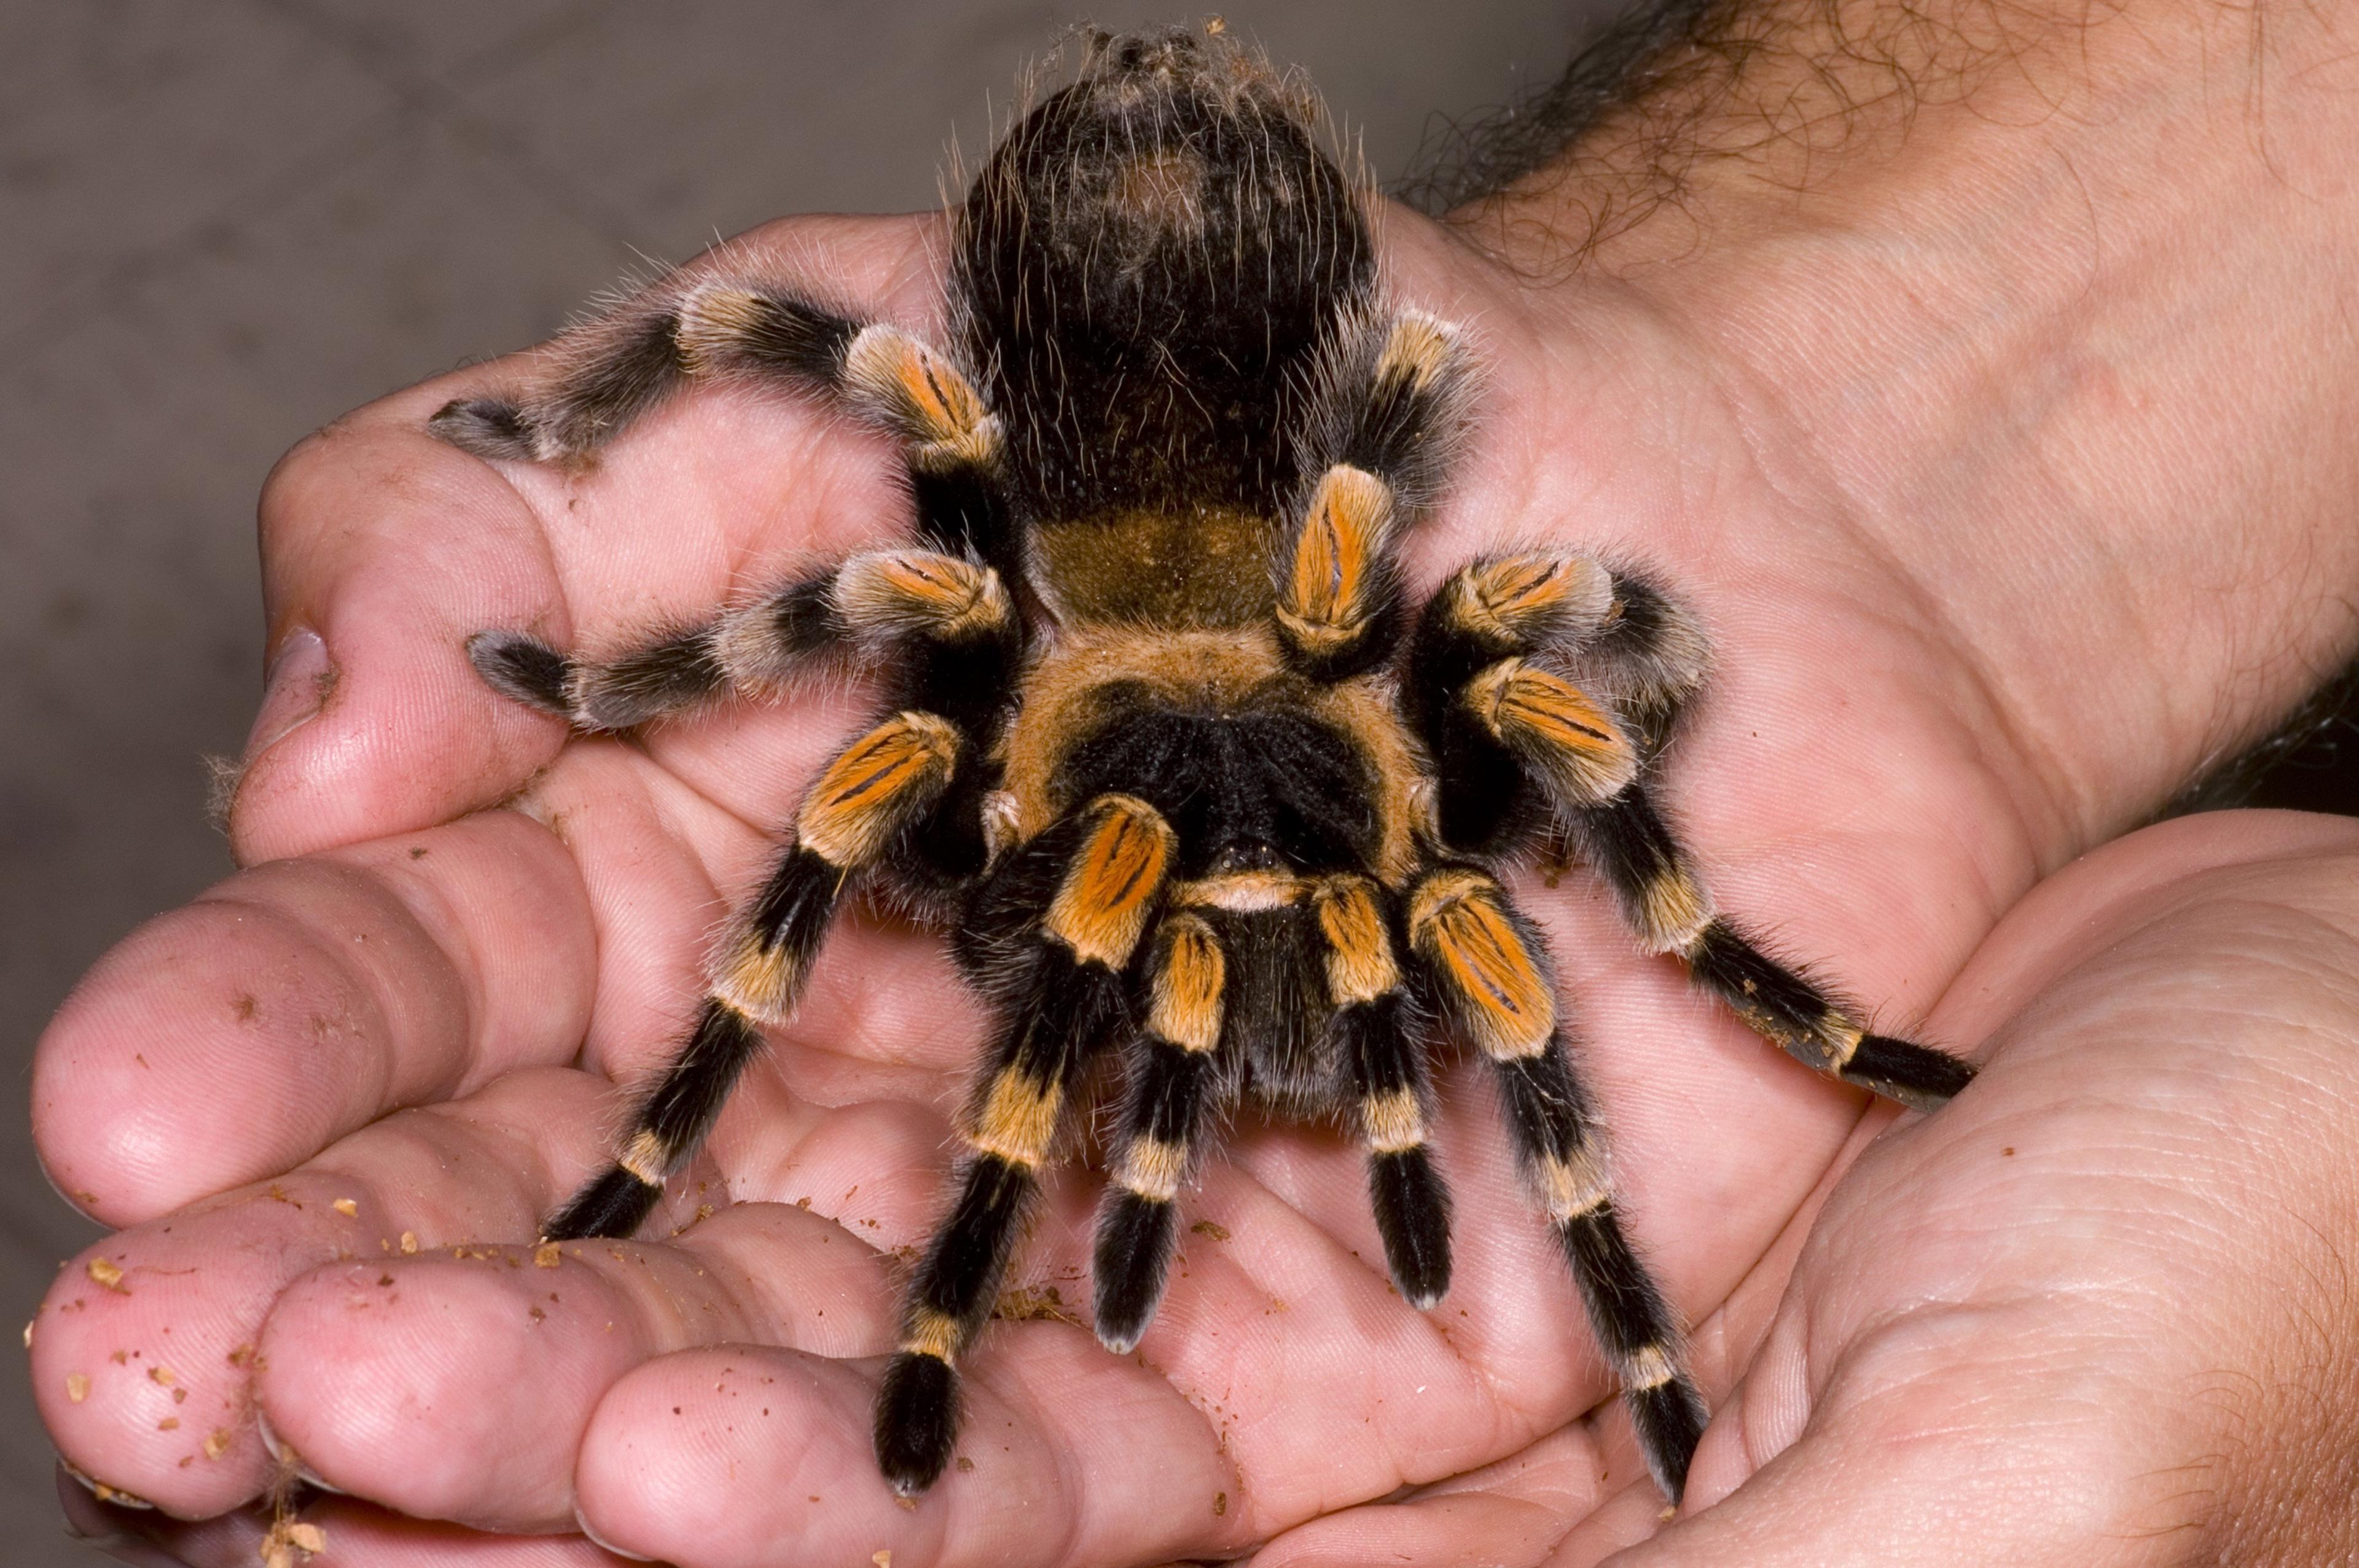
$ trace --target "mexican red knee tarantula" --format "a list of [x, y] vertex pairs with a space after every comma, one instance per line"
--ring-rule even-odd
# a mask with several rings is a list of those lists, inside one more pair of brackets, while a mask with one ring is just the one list
[[696, 1022], [643, 1099], [619, 1157], [549, 1222], [553, 1239], [628, 1234], [702, 1138], [767, 1025], [788, 1017], [837, 904], [855, 878], [880, 878], [944, 912], [962, 965], [999, 1020], [964, 1118], [955, 1195], [916, 1270], [875, 1415], [876, 1459], [905, 1495], [939, 1478], [958, 1437], [957, 1362], [988, 1318], [1049, 1156], [1109, 1054], [1122, 1081], [1093, 1258], [1095, 1332], [1116, 1351], [1138, 1342], [1164, 1291], [1190, 1173], [1239, 1098], [1356, 1132], [1391, 1276], [1408, 1302], [1430, 1307], [1450, 1283], [1450, 1198], [1427, 1144], [1430, 1052], [1447, 1037], [1492, 1063], [1508, 1133], [1613, 1365], [1657, 1480], [1676, 1500], [1705, 1418], [1672, 1312], [1623, 1233], [1601, 1131], [1568, 1051], [1543, 941], [1496, 877], [1559, 835], [1609, 884], [1646, 948], [1676, 957], [1756, 1030], [1814, 1068], [1919, 1106], [1945, 1100], [1972, 1073], [1952, 1056], [1874, 1033], [1718, 915], [1646, 785], [1662, 731], [1702, 676], [1702, 638], [1658, 588], [1572, 549], [1540, 546], [1472, 562], [1412, 608], [1395, 562], [1398, 541], [1438, 500], [1474, 382], [1460, 331], [1384, 303], [1362, 195], [1316, 144], [1307, 103], [1223, 38], [1173, 32], [1099, 42], [1079, 81], [1041, 102], [995, 148], [955, 216], [948, 346], [842, 316], [795, 289], [706, 272], [661, 283], [567, 340], [553, 375], [517, 399], [454, 402], [432, 421], [444, 439], [492, 458], [580, 460], [660, 399], [704, 380], [774, 384], [824, 397], [901, 439], [918, 537], [864, 554], [609, 663], [586, 663], [506, 632], [474, 638], [473, 663], [498, 690], [594, 730], [625, 729], [732, 691], [762, 688], [832, 647], [888, 654], [886, 713], [811, 784], [774, 871], [718, 949]]

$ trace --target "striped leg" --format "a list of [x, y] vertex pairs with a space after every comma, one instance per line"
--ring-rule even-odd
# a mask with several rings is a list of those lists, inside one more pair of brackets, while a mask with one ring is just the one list
[[[669, 278], [558, 341], [553, 374], [523, 401], [456, 400], [429, 419], [432, 433], [479, 456], [579, 464], [635, 420], [690, 382], [719, 379], [771, 384], [819, 395], [898, 439], [920, 550], [954, 560], [967, 580], [988, 567], [1012, 578], [1021, 563], [1002, 477], [1003, 431], [967, 374], [947, 357], [894, 326], [861, 324], [768, 286]], [[586, 730], [623, 729], [714, 697], [734, 686], [772, 684], [822, 645], [867, 640], [860, 616], [871, 580], [845, 580], [851, 567], [793, 585], [714, 623], [679, 631], [605, 664], [577, 664], [530, 638], [506, 633], [482, 633], [468, 646], [479, 674], [502, 693], [569, 718]], [[964, 611], [971, 630], [987, 600], [1005, 616], [1007, 596], [995, 581]], [[882, 622], [890, 631], [900, 613], [886, 606]]]
[[[955, 555], [912, 546], [865, 553], [788, 585], [702, 625], [679, 629], [609, 661], [575, 660], [521, 633], [485, 632], [469, 640], [468, 654], [484, 680], [504, 695], [568, 719], [584, 732], [622, 730], [740, 693], [773, 689], [826, 654], [859, 650], [874, 654], [897, 654], [960, 676], [949, 690], [911, 690], [912, 704], [938, 711], [976, 706], [961, 697], [988, 678], [996, 693], [1014, 661], [1018, 631], [1009, 597], [995, 569]], [[919, 687], [950, 685], [917, 673], [908, 684]]]
[[[1455, 849], [1489, 854], [1511, 853], [1544, 827], [1560, 824], [1614, 893], [1628, 922], [1650, 951], [1680, 956], [1699, 985], [1721, 997], [1756, 1031], [1813, 1068], [1923, 1109], [1941, 1104], [1972, 1079], [1972, 1066], [1935, 1049], [1869, 1033], [1854, 1015], [1803, 974], [1774, 959], [1715, 911], [1689, 858], [1656, 808], [1643, 783], [1650, 730], [1659, 733], [1703, 673], [1701, 638], [1660, 593], [1583, 557], [1541, 553], [1475, 563], [1439, 591], [1421, 618], [1411, 656], [1410, 696], [1441, 778], [1437, 810], [1443, 840]], [[1609, 701], [1532, 660], [1545, 653], [1594, 675]]]
[[852, 743], [826, 768], [806, 794], [797, 819], [797, 843], [781, 857], [759, 896], [737, 917], [710, 969], [711, 989], [689, 1036], [638, 1108], [616, 1163], [586, 1184], [546, 1227], [548, 1239], [629, 1235], [654, 1206], [669, 1176], [693, 1154], [762, 1039], [758, 1025], [788, 1018], [846, 879], [875, 861], [941, 795], [959, 755], [959, 734], [945, 720], [927, 713], [903, 712]]
[[1367, 879], [1345, 876], [1323, 882], [1313, 895], [1313, 909], [1325, 947], [1324, 967], [1338, 1054], [1357, 1101], [1372, 1205], [1393, 1281], [1405, 1300], [1421, 1310], [1433, 1306], [1448, 1291], [1451, 1271], [1449, 1194], [1427, 1148], [1426, 1112], [1430, 1095], [1422, 1047], [1394, 950], [1383, 892]]
[[1214, 1098], [1215, 1054], [1223, 1023], [1225, 958], [1212, 926], [1195, 914], [1179, 914], [1166, 921], [1158, 932], [1145, 1032], [1133, 1047], [1125, 1101], [1120, 1115], [1113, 1177], [1099, 1213], [1094, 1252], [1094, 1326], [1100, 1342], [1119, 1355], [1135, 1348], [1164, 1292], [1177, 1235], [1175, 1197], [1193, 1161], [1200, 1133]]
[[1685, 1368], [1680, 1330], [1672, 1310], [1621, 1230], [1602, 1131], [1571, 1065], [1539, 942], [1495, 881], [1475, 870], [1445, 867], [1430, 874], [1410, 895], [1408, 921], [1412, 945], [1440, 1007], [1493, 1063], [1520, 1164], [1547, 1207], [1605, 1356], [1618, 1379], [1650, 1470], [1667, 1497], [1677, 1502], [1709, 1411]]
[[959, 1195], [917, 1268], [906, 1298], [899, 1346], [888, 1364], [875, 1410], [875, 1444], [880, 1468], [897, 1492], [910, 1496], [929, 1487], [949, 1462], [958, 1427], [955, 1361], [990, 1316], [1003, 1275], [1037, 1192], [1038, 1169], [1048, 1156], [1068, 1092], [1087, 1061], [1123, 1034], [1129, 1011], [1124, 975], [1158, 902], [1173, 849], [1172, 831], [1155, 809], [1129, 796], [1105, 795], [1092, 801], [1080, 815], [1075, 848], [1033, 936], [1009, 962], [1016, 971], [1002, 1039], [969, 1113]]
[[1689, 858], [1641, 785], [1633, 785], [1606, 805], [1568, 814], [1576, 846], [1614, 892], [1626, 920], [1648, 950], [1680, 956], [1696, 983], [1722, 999], [1754, 1030], [1813, 1069], [1920, 1109], [1935, 1109], [1973, 1080], [1973, 1065], [1931, 1047], [1868, 1032], [1854, 1014], [1803, 972], [1775, 960], [1715, 910]]
[[1353, 334], [1332, 362], [1313, 425], [1321, 470], [1282, 549], [1277, 616], [1280, 643], [1293, 665], [1317, 680], [1337, 680], [1362, 673], [1390, 656], [1402, 631], [1399, 576], [1393, 551], [1397, 530], [1431, 497], [1462, 420], [1470, 372], [1451, 330], [1428, 316], [1410, 314]]

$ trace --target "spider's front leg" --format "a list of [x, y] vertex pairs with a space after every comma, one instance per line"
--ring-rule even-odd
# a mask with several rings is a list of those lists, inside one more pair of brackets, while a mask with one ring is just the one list
[[1177, 1239], [1176, 1197], [1196, 1159], [1201, 1132], [1213, 1105], [1217, 1053], [1225, 1020], [1226, 957], [1214, 930], [1198, 915], [1182, 914], [1169, 918], [1158, 930], [1147, 982], [1146, 1027], [1129, 1047], [1125, 1101], [1118, 1117], [1111, 1179], [1098, 1215], [1093, 1260], [1095, 1334], [1107, 1349], [1125, 1355], [1136, 1346], [1161, 1300]]
[[1491, 856], [1513, 853], [1550, 819], [1563, 823], [1647, 950], [1680, 957], [1696, 983], [1718, 995], [1752, 1028], [1812, 1068], [1923, 1109], [1941, 1104], [1972, 1079], [1972, 1065], [1935, 1049], [1873, 1033], [1815, 982], [1769, 956], [1715, 909], [1689, 856], [1657, 807], [1643, 780], [1655, 749], [1639, 726], [1658, 736], [1702, 677], [1702, 640], [1659, 592], [1579, 555], [1540, 551], [1480, 561], [1458, 572], [1427, 605], [1410, 645], [1409, 699], [1439, 773], [1438, 818], [1442, 841], [1455, 851]]
[[1686, 1368], [1679, 1325], [1669, 1303], [1621, 1230], [1602, 1130], [1571, 1065], [1539, 939], [1493, 879], [1469, 865], [1429, 870], [1409, 893], [1407, 927], [1424, 983], [1440, 1011], [1493, 1064], [1520, 1167], [1546, 1206], [1599, 1340], [1618, 1379], [1649, 1468], [1666, 1495], [1676, 1504], [1709, 1412]]
[[[1147, 979], [1147, 1025], [1131, 1048], [1124, 1105], [1118, 1118], [1111, 1183], [1099, 1214], [1093, 1266], [1096, 1334], [1108, 1348], [1122, 1354], [1135, 1348], [1161, 1301], [1177, 1240], [1176, 1196], [1199, 1154], [1202, 1130], [1214, 1108], [1228, 1000], [1227, 958], [1218, 933], [1200, 915], [1181, 912], [1159, 926]], [[1311, 889], [1306, 920], [1283, 915], [1274, 939], [1311, 943], [1326, 983], [1326, 1029], [1367, 1151], [1368, 1190], [1391, 1274], [1404, 1299], [1422, 1311], [1446, 1294], [1450, 1275], [1450, 1197], [1426, 1146], [1430, 1090], [1419, 1022], [1394, 946], [1390, 896], [1371, 878], [1340, 875], [1322, 879]]]
[[1392, 896], [1367, 877], [1334, 877], [1321, 882], [1312, 898], [1331, 1009], [1330, 1036], [1356, 1103], [1372, 1206], [1393, 1280], [1404, 1299], [1420, 1310], [1431, 1307], [1448, 1292], [1451, 1273], [1449, 1192], [1427, 1148], [1427, 1115], [1430, 1095], [1423, 1034], [1394, 945]]
[[886, 1478], [905, 1497], [929, 1487], [950, 1461], [959, 1422], [955, 1360], [988, 1320], [1072, 1088], [1088, 1061], [1125, 1033], [1130, 1012], [1126, 974], [1161, 897], [1174, 847], [1172, 830], [1154, 808], [1128, 795], [1103, 795], [1008, 857], [975, 902], [993, 922], [1011, 907], [1030, 907], [1027, 934], [991, 963], [1003, 996], [1003, 1029], [961, 1129], [967, 1149], [952, 1206], [918, 1266], [905, 1297], [899, 1346], [887, 1367], [875, 1410], [874, 1446]]

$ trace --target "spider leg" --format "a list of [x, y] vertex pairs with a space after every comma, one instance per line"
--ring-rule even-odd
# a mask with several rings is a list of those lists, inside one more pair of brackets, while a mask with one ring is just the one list
[[914, 711], [898, 714], [848, 745], [807, 791], [797, 818], [796, 843], [780, 856], [760, 894], [734, 921], [710, 968], [710, 990], [687, 1039], [639, 1105], [617, 1162], [582, 1188], [545, 1227], [548, 1239], [628, 1235], [661, 1196], [665, 1182], [696, 1150], [762, 1039], [759, 1025], [784, 1022], [790, 1014], [846, 880], [879, 860], [943, 793], [961, 751], [959, 731], [939, 716]]
[[[471, 638], [467, 652], [480, 676], [503, 695], [565, 719], [585, 733], [623, 730], [738, 693], [773, 688], [828, 654], [860, 653], [919, 660], [962, 678], [951, 683], [917, 675], [916, 685], [935, 688], [910, 694], [925, 707], [973, 708], [978, 671], [1008, 666], [1019, 632], [1006, 589], [995, 569], [958, 555], [909, 546], [859, 554], [700, 625], [679, 628], [607, 661], [576, 660], [522, 633], [486, 632]], [[995, 701], [1005, 688], [994, 686], [986, 695]]]
[[1409, 893], [1407, 920], [1412, 951], [1440, 1009], [1492, 1062], [1521, 1168], [1545, 1204], [1602, 1346], [1619, 1380], [1649, 1467], [1667, 1496], [1677, 1501], [1709, 1412], [1685, 1366], [1680, 1333], [1671, 1307], [1621, 1230], [1602, 1129], [1570, 1062], [1539, 938], [1490, 877], [1465, 866], [1442, 866], [1429, 872]]
[[1027, 846], [1000, 874], [1018, 882], [1054, 864], [1055, 890], [1019, 948], [1003, 956], [1004, 1027], [966, 1118], [959, 1192], [907, 1288], [899, 1345], [887, 1366], [875, 1412], [875, 1447], [885, 1476], [905, 1497], [929, 1487], [950, 1460], [958, 1422], [955, 1361], [990, 1316], [1003, 1275], [1038, 1189], [1038, 1169], [1049, 1155], [1069, 1094], [1087, 1062], [1123, 1033], [1129, 1011], [1126, 974], [1162, 892], [1173, 850], [1173, 832], [1155, 809], [1130, 796], [1102, 795], [1067, 824]]
[[970, 378], [949, 356], [890, 324], [862, 324], [774, 286], [732, 279], [684, 280], [666, 279], [558, 340], [553, 373], [522, 399], [456, 399], [430, 417], [429, 429], [452, 445], [486, 457], [580, 464], [631, 423], [689, 384], [720, 380], [778, 385], [821, 396], [901, 441], [919, 542], [930, 547], [981, 558], [1011, 574], [1016, 568], [1016, 538], [1001, 477], [1003, 429]]
[[1200, 916], [1184, 913], [1169, 918], [1158, 930], [1149, 975], [1145, 1030], [1133, 1042], [1125, 1103], [1119, 1115], [1112, 1175], [1097, 1220], [1093, 1270], [1095, 1333], [1102, 1343], [1120, 1355], [1132, 1350], [1142, 1336], [1163, 1294], [1177, 1238], [1176, 1195], [1194, 1161], [1201, 1134], [1216, 1098], [1216, 1057], [1224, 1018], [1226, 957], [1213, 928]]
[[[1535, 553], [1478, 562], [1459, 572], [1427, 606], [1410, 648], [1410, 705], [1437, 763], [1439, 834], [1451, 850], [1494, 856], [1516, 852], [1539, 827], [1560, 823], [1614, 894], [1626, 920], [1648, 951], [1679, 956], [1699, 985], [1721, 997], [1750, 1027], [1812, 1068], [1923, 1109], [1942, 1103], [1973, 1078], [1972, 1065], [1930, 1047], [1869, 1032], [1854, 1012], [1799, 970], [1777, 961], [1716, 910], [1688, 855], [1643, 782], [1653, 747], [1644, 729], [1666, 726], [1702, 675], [1701, 640], [1662, 596], [1581, 556]], [[1589, 679], [1579, 686], [1549, 665], [1568, 665]]]
[[1294, 510], [1277, 563], [1278, 634], [1290, 664], [1315, 680], [1340, 680], [1366, 671], [1391, 656], [1402, 632], [1401, 584], [1394, 550], [1399, 532], [1433, 498], [1445, 459], [1462, 423], [1471, 373], [1452, 330], [1429, 317], [1411, 312], [1383, 325], [1355, 321], [1346, 327], [1325, 368], [1311, 422], [1315, 480]]
[[1450, 1195], [1426, 1145], [1430, 1089], [1418, 1022], [1396, 954], [1389, 897], [1373, 880], [1338, 876], [1322, 882], [1312, 893], [1312, 909], [1322, 941], [1332, 1041], [1356, 1103], [1372, 1204], [1392, 1278], [1404, 1299], [1421, 1310], [1432, 1306], [1447, 1292], [1451, 1275]]

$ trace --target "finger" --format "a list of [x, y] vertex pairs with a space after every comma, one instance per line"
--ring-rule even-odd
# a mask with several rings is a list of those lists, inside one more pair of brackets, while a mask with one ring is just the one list
[[[321, 1563], [339, 1568], [620, 1568], [626, 1562], [580, 1536], [495, 1537], [439, 1523], [405, 1519], [357, 1499], [317, 1497], [295, 1512], [290, 1522], [318, 1530], [316, 1537], [280, 1529], [282, 1539], [320, 1543]], [[102, 1503], [62, 1474], [59, 1489], [70, 1532], [103, 1552], [139, 1568], [254, 1568], [277, 1519], [270, 1510], [258, 1508], [201, 1521], [184, 1521], [154, 1512], [125, 1509]]]
[[61, 1454], [86, 1476], [187, 1519], [215, 1516], [257, 1497], [274, 1476], [253, 1415], [256, 1348], [269, 1307], [288, 1282], [324, 1263], [389, 1260], [476, 1237], [530, 1238], [556, 1197], [602, 1156], [598, 1133], [610, 1104], [606, 1085], [588, 1074], [549, 1069], [510, 1076], [467, 1100], [390, 1118], [344, 1140], [305, 1168], [114, 1236], [70, 1263], [50, 1289], [30, 1329], [31, 1376], [41, 1417]]
[[[1772, 1568], [1845, 1562], [1932, 1565], [1956, 1563], [1961, 1542], [1972, 1541], [1973, 1560], [2044, 1568], [2125, 1568], [2152, 1561], [2149, 1537], [2169, 1537], [2177, 1526], [2155, 1476], [2141, 1484], [2097, 1457], [2115, 1454], [2114, 1412], [2145, 1407], [2150, 1420], [2168, 1420], [2144, 1388], [2109, 1385], [2073, 1362], [2093, 1347], [2072, 1340], [2006, 1361], [2004, 1319], [1949, 1324], [1954, 1341], [1973, 1352], [1928, 1365], [1922, 1331], [1863, 1348], [1860, 1381], [1886, 1383], [1876, 1398], [1854, 1401], [1835, 1389], [1805, 1441], [1777, 1455], [1728, 1498], [1614, 1561], [1619, 1568], [1656, 1568], [1741, 1563]], [[1913, 1363], [1907, 1378], [1885, 1380], [1886, 1358]]]
[[690, 1352], [648, 1364], [619, 1383], [601, 1406], [583, 1447], [580, 1480], [583, 1522], [593, 1535], [620, 1550], [695, 1568], [747, 1568], [777, 1563], [779, 1541], [794, 1541], [800, 1561], [942, 1564], [1138, 1562], [1233, 1551], [1251, 1538], [1249, 1498], [1201, 1415], [1148, 1368], [1107, 1357], [1085, 1329], [1036, 1322], [1003, 1337], [1019, 1342], [970, 1379], [964, 1433], [952, 1474], [908, 1508], [882, 1481], [866, 1437], [882, 1360], [852, 1364], [782, 1350], [741, 1346]]
[[691, 1346], [754, 1339], [832, 1356], [881, 1354], [893, 1333], [885, 1266], [877, 1254], [832, 1221], [788, 1205], [732, 1206], [669, 1244], [587, 1242], [518, 1248], [467, 1247], [440, 1256], [358, 1260], [321, 1270], [292, 1284], [273, 1310], [262, 1339], [256, 1395], [274, 1432], [332, 1487], [363, 1494], [406, 1513], [497, 1530], [542, 1531], [572, 1528], [574, 1457], [593, 1410], [614, 1381], [649, 1358]]
[[570, 1061], [586, 1027], [596, 948], [579, 876], [559, 840], [527, 817], [502, 812], [347, 850], [245, 871], [134, 934], [102, 960], [68, 1000], [39, 1044], [32, 1079], [35, 1138], [53, 1182], [88, 1212], [114, 1226], [140, 1222], [214, 1192], [289, 1169], [335, 1139], [398, 1107], [453, 1098], [521, 1066]]
[[[731, 592], [773, 579], [827, 539], [890, 527], [899, 514], [880, 443], [785, 399], [697, 395], [614, 444], [593, 471], [568, 475], [482, 461], [429, 438], [425, 421], [449, 399], [511, 388], [534, 373], [529, 359], [477, 368], [400, 393], [343, 419], [288, 454], [265, 490], [261, 523], [273, 676], [229, 815], [234, 849], [249, 863], [426, 826], [504, 799], [558, 752], [564, 726], [495, 698], [466, 664], [465, 641], [486, 627], [525, 629], [563, 646], [609, 644], [666, 619], [707, 613]], [[805, 220], [770, 225], [694, 264], [829, 280], [830, 293], [854, 308], [926, 317], [937, 306], [921, 219]]]
[[[255, 1392], [277, 1442], [323, 1481], [413, 1513], [489, 1528], [544, 1530], [571, 1527], [578, 1445], [597, 1401], [615, 1380], [647, 1359], [684, 1346], [756, 1337], [830, 1355], [871, 1355], [889, 1346], [891, 1321], [886, 1266], [876, 1249], [919, 1236], [937, 1197], [932, 1181], [910, 1179], [938, 1156], [944, 1130], [939, 1115], [887, 1102], [821, 1115], [787, 1104], [763, 1127], [770, 1147], [759, 1178], [786, 1200], [720, 1208], [727, 1195], [692, 1169], [678, 1202], [682, 1233], [662, 1241], [569, 1243], [559, 1249], [462, 1245], [440, 1256], [363, 1256], [321, 1270], [284, 1291], [263, 1335]], [[643, 1234], [668, 1235], [660, 1217]]]
[[[1223, 1552], [1330, 1507], [1450, 1469], [1458, 1455], [1496, 1453], [1501, 1432], [1535, 1420], [1518, 1392], [1495, 1396], [1501, 1369], [1459, 1359], [1447, 1332], [1397, 1301], [1381, 1274], [1302, 1216], [1364, 1180], [1348, 1149], [1292, 1165], [1284, 1199], [1234, 1168], [1210, 1169], [1193, 1215], [1202, 1217], [1137, 1358], [1108, 1357], [1064, 1304], [1084, 1301], [1092, 1182], [1060, 1173], [1003, 1312], [1053, 1320], [997, 1325], [973, 1355], [959, 1461], [911, 1516], [881, 1481], [867, 1436], [877, 1365], [846, 1368], [735, 1346], [650, 1361], [620, 1380], [593, 1416], [577, 1475], [582, 1519], [601, 1541], [688, 1565], [758, 1562], [780, 1535], [810, 1543], [814, 1559], [890, 1551], [922, 1561], [1089, 1561]], [[1549, 1389], [1587, 1370], [1594, 1400], [1604, 1391], [1593, 1353], [1555, 1346], [1514, 1370]], [[927, 1183], [907, 1212], [885, 1217], [884, 1241], [915, 1235], [935, 1197]], [[845, 1139], [835, 1180], [858, 1179], [857, 1140]], [[813, 1158], [803, 1178], [825, 1189], [832, 1162]], [[1074, 1522], [1044, 1535], [1041, 1519]], [[714, 1474], [738, 1482], [715, 1495]], [[1525, 1313], [1523, 1290], [1505, 1298]]]
[[[1252, 1558], [1254, 1568], [1349, 1568], [1379, 1562], [1410, 1563], [1440, 1568], [1476, 1568], [1477, 1564], [1516, 1568], [1545, 1560], [1574, 1520], [1589, 1517], [1612, 1492], [1602, 1473], [1606, 1465], [1592, 1426], [1577, 1422], [1504, 1461], [1427, 1487], [1403, 1500], [1365, 1505], [1323, 1515], [1277, 1537]], [[1633, 1450], [1632, 1475], [1642, 1475]]]
[[[1900, 1563], [1952, 1562], [1961, 1539], [1989, 1561], [2099, 1568], [2150, 1561], [2151, 1544], [2223, 1520], [2237, 1486], [2230, 1455], [2258, 1433], [2303, 1429], [2310, 1416], [2281, 1403], [2321, 1319], [2342, 1303], [2331, 1237], [2348, 1227], [2337, 1190], [2347, 1164], [2350, 1064], [2335, 1046], [2351, 1030], [2353, 827], [2332, 819], [2246, 813], [2174, 823], [2135, 836], [2062, 873], [2011, 915], [1961, 982], [1954, 1010], [1998, 1028], [1994, 1072], [1951, 1109], [1885, 1138], [1832, 1196], [1786, 1307], [1696, 1465], [1698, 1511], [1625, 1560], [1634, 1566], [1863, 1559]], [[2221, 1392], [2189, 1402], [2190, 1378]]]

